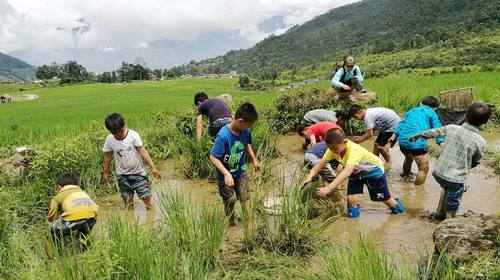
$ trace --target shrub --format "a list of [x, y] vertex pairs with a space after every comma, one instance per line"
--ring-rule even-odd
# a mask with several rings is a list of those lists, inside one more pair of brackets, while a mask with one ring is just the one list
[[287, 93], [285, 93], [276, 98], [273, 104], [274, 109], [270, 111], [270, 122], [274, 130], [281, 133], [290, 132], [300, 123], [305, 113], [310, 110], [323, 108], [326, 109], [335, 104], [335, 95], [333, 90], [329, 89], [323, 89], [321, 90], [316, 88], [308, 89], [305, 88], [298, 91], [294, 91]]

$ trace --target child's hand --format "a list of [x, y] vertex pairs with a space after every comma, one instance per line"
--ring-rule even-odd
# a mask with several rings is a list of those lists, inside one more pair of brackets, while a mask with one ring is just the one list
[[231, 174], [229, 173], [224, 175], [224, 182], [227, 188], [228, 187], [234, 187], [234, 180]]
[[161, 178], [161, 174], [160, 173], [157, 169], [156, 167], [155, 167], [151, 169], [151, 171], [154, 177], [158, 179], [160, 179]]
[[312, 182], [313, 178], [313, 177], [310, 173], [305, 179], [303, 182], [303, 184], [302, 188], [304, 188]]
[[256, 172], [260, 172], [261, 168], [261, 165], [259, 161], [257, 160], [255, 160], [254, 163], [254, 169]]
[[409, 136], [408, 141], [413, 142], [414, 142], [419, 138], [421, 137], [418, 135], [414, 135], [410, 137]]
[[361, 136], [357, 136], [353, 137], [353, 142], [356, 143], [361, 143], [363, 139], [362, 138]]
[[318, 188], [316, 192], [316, 195], [319, 197], [323, 198], [325, 197], [330, 193], [331, 189], [327, 186], [326, 187]]

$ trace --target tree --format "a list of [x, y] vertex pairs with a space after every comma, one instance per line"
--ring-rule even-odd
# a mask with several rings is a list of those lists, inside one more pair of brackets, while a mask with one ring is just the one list
[[82, 82], [87, 81], [90, 77], [90, 76], [85, 67], [79, 64], [75, 61], [69, 61], [60, 66], [60, 72], [59, 76], [61, 80], [60, 79], [60, 84], [73, 84]]
[[246, 75], [244, 74], [239, 76], [239, 84], [241, 88], [247, 88], [250, 84], [250, 78]]

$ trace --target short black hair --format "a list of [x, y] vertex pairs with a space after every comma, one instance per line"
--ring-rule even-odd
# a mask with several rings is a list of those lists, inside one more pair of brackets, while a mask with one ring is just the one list
[[349, 120], [351, 118], [349, 114], [348, 110], [342, 109], [336, 111], [336, 115], [337, 119], [344, 120]]
[[303, 131], [308, 127], [310, 126], [310, 124], [302, 123], [296, 126], [296, 130], [299, 135], [299, 136], [303, 137], [304, 135]]
[[208, 99], [208, 97], [206, 93], [204, 92], [199, 92], [195, 94], [194, 99], [194, 105], [196, 105], [196, 106]]
[[325, 142], [328, 144], [340, 144], [346, 139], [346, 135], [345, 134], [341, 129], [337, 128], [332, 128], [327, 131], [325, 135]]
[[467, 110], [466, 111], [466, 121], [471, 125], [478, 127], [482, 125], [487, 123], [491, 115], [492, 111], [489, 105], [485, 103], [481, 102], [475, 102], [468, 106]]
[[57, 179], [57, 185], [63, 187], [67, 185], [79, 185], [79, 176], [71, 172], [65, 172], [61, 174], [60, 174], [58, 178]]
[[125, 127], [125, 121], [123, 117], [123, 116], [118, 113], [112, 113], [108, 115], [105, 120], [105, 125], [108, 130], [112, 133], [115, 133], [119, 131], [123, 128]]
[[348, 111], [348, 115], [351, 117], [352, 117], [356, 114], [361, 110], [362, 110], [364, 109], [360, 106], [356, 104], [352, 104], [354, 105], [351, 105]]
[[426, 105], [432, 108], [438, 108], [440, 105], [440, 100], [433, 96], [427, 96], [422, 99], [421, 102], [424, 105]]
[[258, 113], [253, 104], [249, 103], [242, 103], [236, 111], [235, 115], [235, 119], [242, 119], [246, 122], [252, 123], [256, 121], [258, 118]]

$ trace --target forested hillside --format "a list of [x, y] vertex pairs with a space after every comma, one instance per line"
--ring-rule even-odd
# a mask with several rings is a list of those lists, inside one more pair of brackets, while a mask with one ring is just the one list
[[35, 71], [33, 67], [23, 61], [11, 56], [1, 53], [0, 54], [0, 81], [12, 81], [23, 82], [33, 80], [35, 77]]
[[[466, 55], [474, 54], [474, 57], [452, 59], [455, 65], [470, 65], [495, 64], [499, 62], [500, 45], [498, 39], [500, 24], [500, 2], [495, 0], [474, 1], [464, 0], [366, 0], [357, 3], [334, 9], [302, 25], [294, 27], [280, 36], [271, 36], [249, 49], [229, 52], [222, 56], [193, 63], [180, 67], [183, 73], [195, 74], [216, 70], [225, 72], [233, 70], [263, 79], [275, 79], [283, 70], [298, 71], [305, 66], [317, 65], [326, 61], [335, 61], [348, 53], [360, 55], [380, 54], [422, 49], [427, 46], [434, 46], [452, 48], [467, 48]], [[482, 46], [464, 46], [465, 40], [480, 40]], [[486, 42], [479, 39], [487, 36]]]

